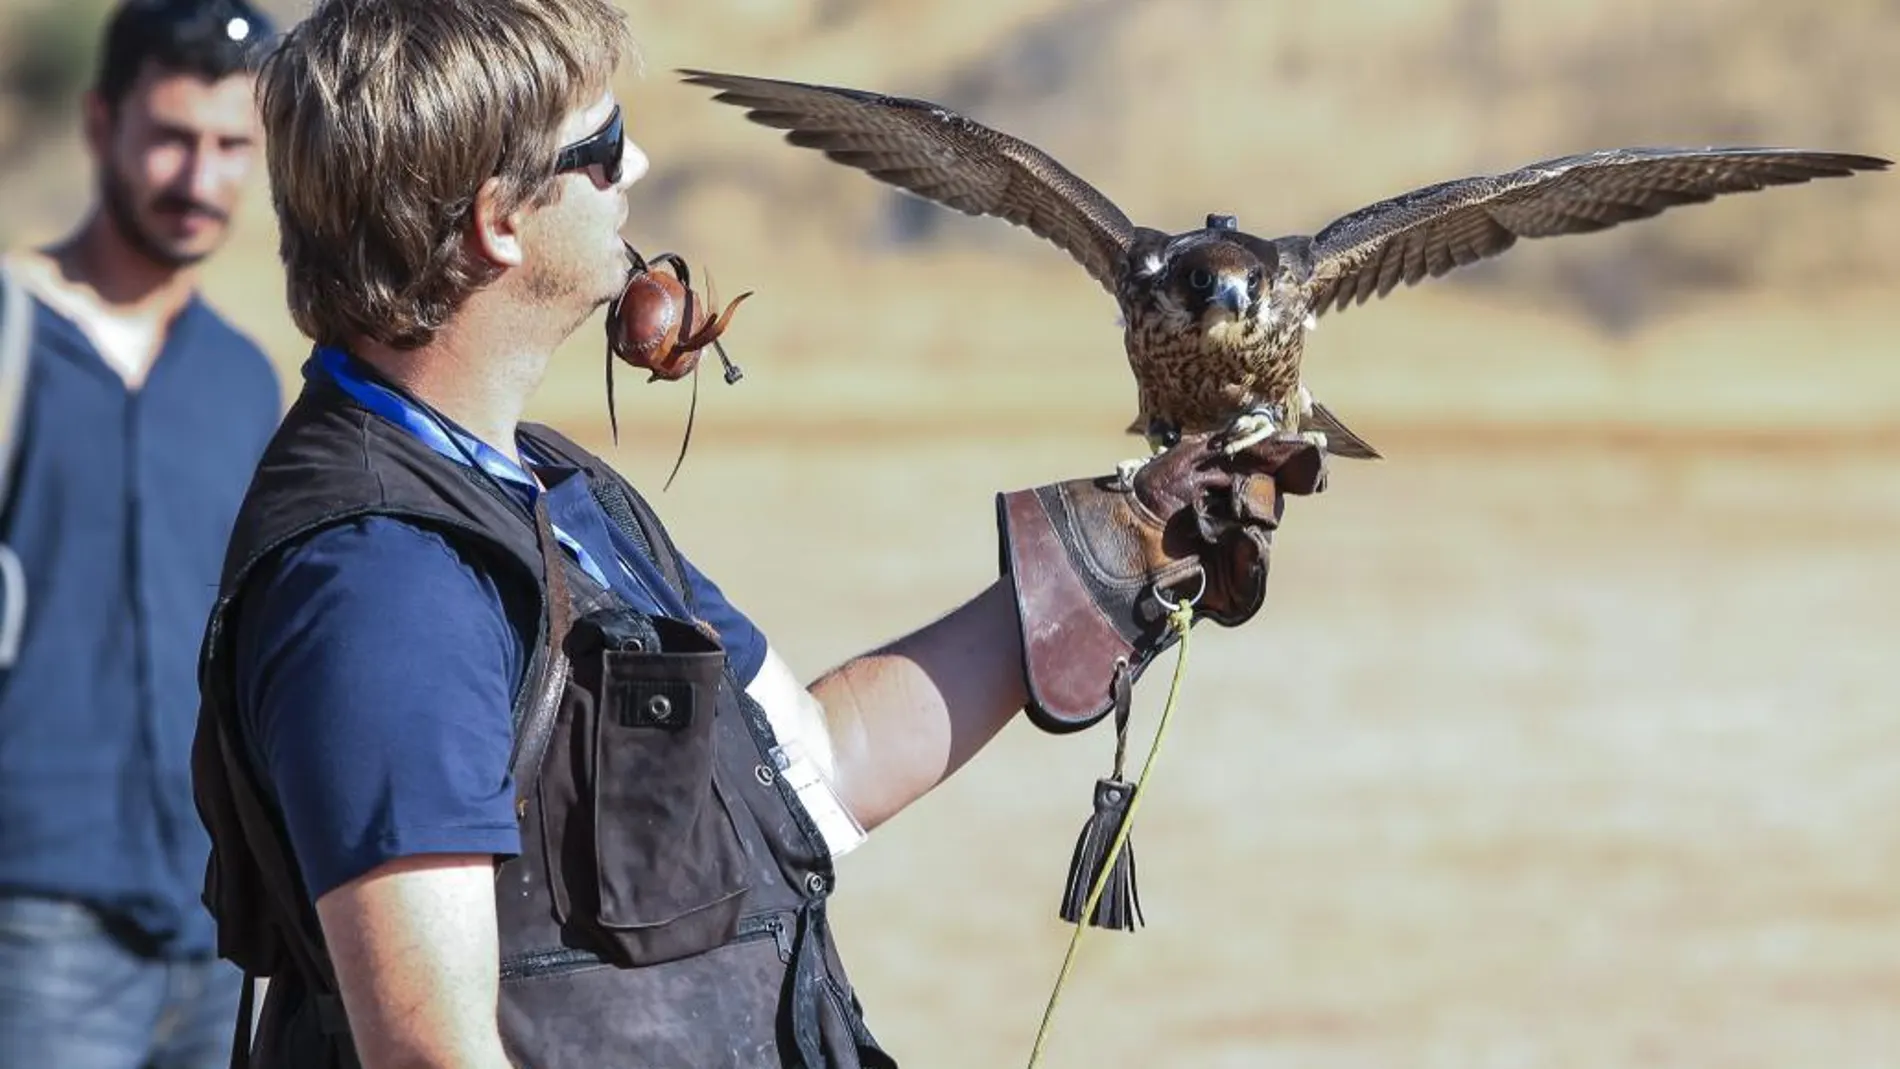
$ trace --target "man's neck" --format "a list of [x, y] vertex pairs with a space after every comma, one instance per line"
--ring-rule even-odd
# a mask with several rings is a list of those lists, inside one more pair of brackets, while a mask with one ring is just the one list
[[153, 367], [172, 322], [191, 299], [199, 279], [197, 270], [157, 264], [130, 246], [103, 211], [88, 218], [79, 231], [57, 244], [12, 257], [23, 283], [77, 326], [103, 360], [128, 386], [136, 390]]
[[97, 212], [75, 233], [64, 241], [18, 258], [28, 285], [78, 326], [109, 365], [133, 388], [141, 384], [160, 350], [169, 325], [191, 299], [197, 284], [197, 270], [156, 263], [132, 247], [103, 212]]
[[462, 307], [425, 347], [401, 351], [368, 339], [359, 339], [351, 346], [351, 354], [444, 415], [483, 442], [519, 462], [515, 431], [529, 400], [541, 383], [554, 345], [533, 340], [539, 334], [517, 317], [499, 317], [478, 294]]
[[83, 290], [103, 310], [124, 319], [169, 321], [189, 300], [198, 281], [195, 267], [182, 268], [155, 262], [129, 244], [103, 211], [96, 212], [73, 237], [45, 251], [58, 270], [61, 282], [68, 287]]

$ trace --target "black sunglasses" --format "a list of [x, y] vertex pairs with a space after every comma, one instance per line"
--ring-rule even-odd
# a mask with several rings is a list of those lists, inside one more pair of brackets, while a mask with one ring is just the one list
[[621, 109], [617, 104], [607, 122], [596, 132], [561, 149], [554, 164], [556, 173], [585, 169], [592, 166], [600, 166], [608, 185], [615, 185], [620, 181], [624, 159], [624, 132]]

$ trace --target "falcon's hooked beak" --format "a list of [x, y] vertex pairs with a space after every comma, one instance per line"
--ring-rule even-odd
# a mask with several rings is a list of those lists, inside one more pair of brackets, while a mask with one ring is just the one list
[[1219, 277], [1216, 289], [1209, 303], [1224, 308], [1237, 320], [1242, 319], [1253, 300], [1249, 288], [1247, 279], [1244, 275], [1224, 274]]

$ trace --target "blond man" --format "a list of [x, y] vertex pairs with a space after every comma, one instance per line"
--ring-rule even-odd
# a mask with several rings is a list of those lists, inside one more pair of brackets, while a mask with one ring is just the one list
[[999, 496], [1002, 578], [927, 626], [801, 685], [758, 629], [678, 548], [641, 496], [600, 459], [521, 415], [558, 345], [624, 287], [626, 191], [647, 168], [610, 87], [627, 38], [620, 13], [604, 0], [320, 0], [261, 76], [269, 165], [294, 318], [315, 344], [301, 393], [268, 451], [237, 524], [206, 642], [196, 787], [216, 849], [208, 891], [229, 954], [252, 974], [272, 976], [251, 1064], [395, 1067], [888, 1066], [833, 944], [827, 913], [838, 856], [965, 763], [1022, 709], [1048, 730], [1075, 730], [1103, 717], [1167, 640], [1157, 605], [1196, 595], [1199, 615], [1237, 625], [1260, 607], [1280, 489], [1310, 493], [1321, 475], [1312, 450], [1284, 444], [1226, 463], [1195, 439], [1151, 462], [1129, 486], [1086, 479]]

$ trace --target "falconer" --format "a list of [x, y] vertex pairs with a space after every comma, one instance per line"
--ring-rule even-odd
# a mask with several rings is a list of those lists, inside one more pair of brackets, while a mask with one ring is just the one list
[[558, 431], [520, 419], [560, 344], [629, 285], [626, 193], [648, 167], [611, 88], [628, 32], [609, 0], [320, 0], [263, 67], [260, 99], [291, 314], [313, 343], [299, 395], [266, 453], [238, 518], [205, 644], [195, 784], [216, 849], [207, 890], [227, 955], [269, 983], [250, 1065], [277, 1067], [894, 1066], [876, 1041], [835, 946], [827, 911], [839, 856], [962, 766], [1022, 710], [1050, 731], [1094, 723], [1169, 641], [1163, 605], [1196, 596], [1196, 614], [1235, 626], [1260, 608], [1282, 495], [1318, 489], [1322, 460], [1312, 445], [1277, 440], [1229, 457], [1192, 435], [1145, 466], [1130, 485], [1090, 477], [998, 495], [1000, 578], [942, 616], [803, 685], [745, 613], [676, 543], [633, 486]]

